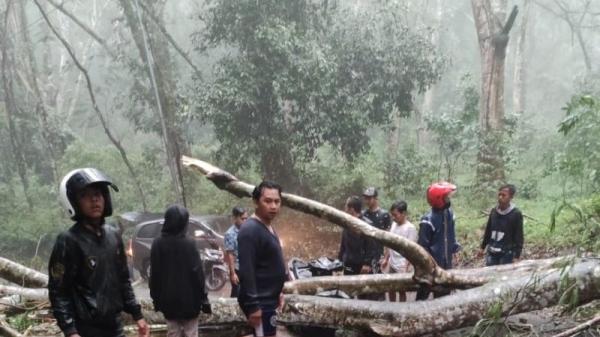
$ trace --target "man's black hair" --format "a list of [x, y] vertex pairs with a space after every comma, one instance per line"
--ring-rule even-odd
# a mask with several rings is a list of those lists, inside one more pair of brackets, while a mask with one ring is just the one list
[[234, 206], [232, 210], [232, 216], [237, 217], [238, 217], [246, 213], [246, 209], [240, 206]]
[[281, 198], [282, 188], [279, 184], [278, 184], [272, 181], [265, 180], [255, 187], [252, 193], [252, 199], [256, 201], [258, 201], [260, 198], [264, 189], [274, 189], [278, 190], [279, 195]]
[[363, 203], [361, 198], [357, 196], [350, 196], [346, 201], [345, 206], [349, 208], [354, 210], [355, 212], [359, 213], [361, 212], [363, 207]]
[[395, 210], [401, 213], [405, 213], [407, 210], [408, 206], [406, 202], [402, 200], [401, 200], [393, 203], [390, 209], [390, 212]]
[[510, 193], [511, 197], [515, 195], [517, 191], [515, 185], [511, 184], [505, 184], [500, 187], [499, 190], [500, 192], [503, 189], [508, 189], [509, 193]]

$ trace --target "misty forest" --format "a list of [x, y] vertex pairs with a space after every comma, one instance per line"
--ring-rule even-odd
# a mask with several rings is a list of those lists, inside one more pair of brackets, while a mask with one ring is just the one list
[[[162, 216], [169, 204], [185, 205], [193, 216], [221, 216], [226, 225], [209, 225], [219, 237], [228, 229], [232, 206], [255, 208], [249, 193], [264, 178], [283, 186], [282, 209], [275, 222], [286, 262], [293, 258], [309, 261], [322, 257], [337, 258], [344, 228], [399, 252], [415, 267], [411, 273], [319, 276], [285, 282], [285, 303], [278, 316], [278, 336], [600, 336], [600, 25], [600, 0], [168, 0], [0, 0], [0, 336], [61, 336], [48, 301], [48, 260], [58, 234], [73, 224], [58, 201], [60, 180], [72, 169], [91, 167], [105, 172], [120, 189], [111, 193], [114, 212], [107, 221], [118, 226], [129, 255], [140, 223], [152, 214]], [[442, 180], [458, 186], [451, 200], [461, 250], [455, 255], [454, 269], [442, 269], [420, 245], [347, 215], [343, 210], [348, 196], [361, 196], [366, 187], [377, 187], [380, 207], [386, 211], [398, 199], [408, 203], [408, 219], [419, 228], [419, 219], [431, 209], [425, 196], [429, 185]], [[517, 187], [513, 202], [523, 213], [524, 244], [520, 258], [511, 264], [487, 268], [480, 248], [489, 214], [497, 204], [498, 189], [506, 183]], [[200, 336], [241, 336], [252, 333], [235, 299], [229, 298], [229, 279], [222, 289], [209, 292], [213, 314], [200, 314]], [[165, 336], [165, 319], [153, 309], [147, 287], [147, 264], [137, 265], [132, 252], [130, 277], [153, 336]], [[448, 290], [448, 296], [416, 302], [414, 292], [421, 287]], [[407, 291], [407, 302], [358, 299], [390, 291]], [[130, 317], [124, 321], [128, 334], [138, 336]], [[323, 290], [342, 291], [348, 296], [324, 296]]]

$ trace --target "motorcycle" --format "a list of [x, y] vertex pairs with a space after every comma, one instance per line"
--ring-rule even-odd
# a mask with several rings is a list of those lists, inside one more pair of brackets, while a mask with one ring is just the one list
[[201, 257], [205, 279], [205, 286], [207, 291], [218, 291], [224, 287], [228, 279], [228, 269], [224, 262], [223, 253], [219, 250], [206, 248], [201, 251]]
[[[320, 276], [329, 276], [341, 274], [343, 271], [343, 263], [336, 259], [334, 260], [327, 257], [322, 257], [306, 262], [297, 258], [292, 258], [288, 263], [289, 272], [291, 280], [297, 280]], [[287, 326], [290, 330], [305, 336], [334, 337], [336, 330], [331, 328], [312, 327], [302, 326]], [[352, 298], [344, 292], [337, 289], [329, 289], [317, 293], [316, 296], [337, 298], [346, 299]]]

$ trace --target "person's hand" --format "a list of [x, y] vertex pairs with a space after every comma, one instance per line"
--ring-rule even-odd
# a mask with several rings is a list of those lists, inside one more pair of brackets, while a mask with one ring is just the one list
[[262, 311], [263, 310], [259, 309], [258, 310], [252, 313], [248, 316], [248, 324], [254, 328], [257, 328], [262, 322]]
[[77, 333], [73, 334], [72, 334], [67, 337], [82, 337]]
[[370, 266], [364, 265], [363, 265], [360, 272], [362, 274], [367, 274], [371, 273], [372, 269]]
[[138, 330], [138, 336], [141, 337], [149, 337], [149, 327], [147, 323], [144, 319], [139, 319], [141, 320], [136, 321], [136, 323]]
[[235, 272], [232, 272], [230, 275], [230, 280], [233, 285], [238, 285], [239, 283], [239, 278]]
[[282, 292], [279, 296], [278, 307], [279, 310], [282, 310], [285, 303], [285, 300], [284, 295]]
[[485, 250], [483, 249], [479, 249], [476, 255], [478, 259], [479, 258], [482, 258], [485, 254]]

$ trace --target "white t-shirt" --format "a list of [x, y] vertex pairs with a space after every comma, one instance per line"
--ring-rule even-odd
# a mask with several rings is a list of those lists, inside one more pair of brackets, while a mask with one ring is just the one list
[[[416, 242], [418, 239], [418, 234], [416, 228], [413, 224], [407, 221], [403, 224], [399, 225], [394, 221], [392, 225], [390, 231], [391, 232], [412, 241]], [[389, 263], [392, 270], [396, 272], [407, 272], [409, 263], [401, 254], [395, 251], [390, 249], [390, 258]]]

